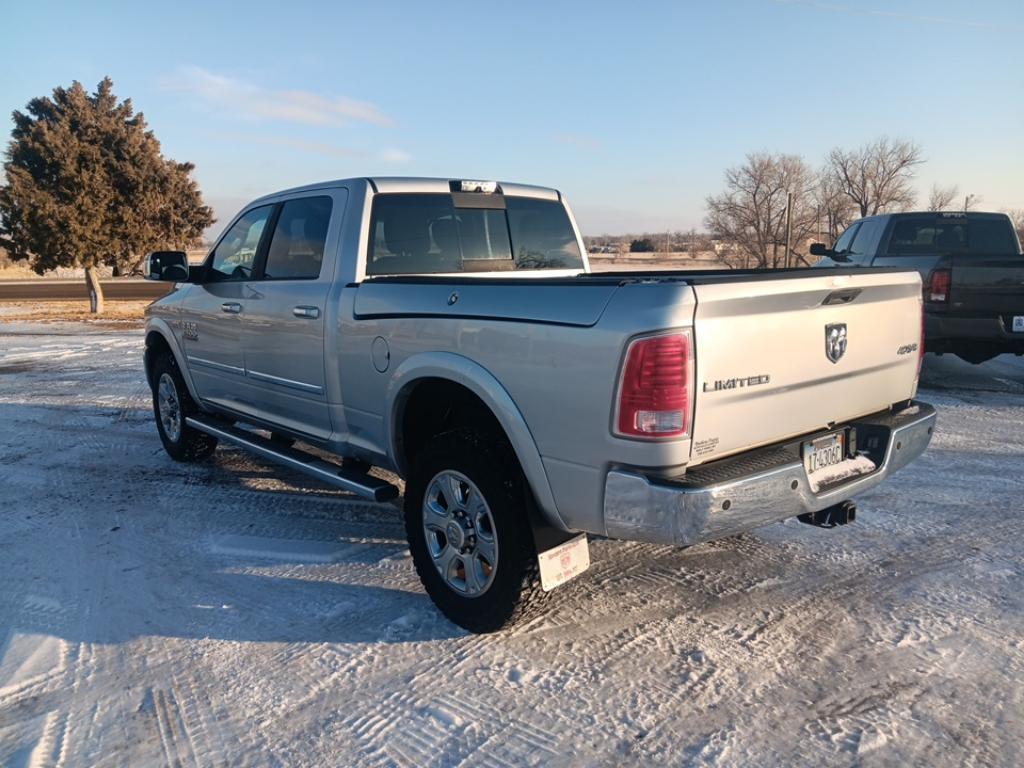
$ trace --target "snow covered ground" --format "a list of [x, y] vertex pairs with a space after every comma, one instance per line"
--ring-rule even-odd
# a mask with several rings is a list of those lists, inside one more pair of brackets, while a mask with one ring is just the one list
[[471, 637], [440, 617], [419, 587], [406, 550], [396, 508], [358, 502], [227, 447], [200, 467], [175, 464], [160, 450], [141, 369], [141, 332], [7, 323], [0, 335], [0, 765], [610, 765], [1019, 765], [1024, 730], [1024, 364], [1011, 358], [974, 369], [949, 358], [927, 360], [923, 396], [941, 409], [933, 448], [916, 464], [861, 500], [857, 523], [828, 532], [789, 522], [691, 550], [594, 540], [592, 572], [564, 588], [553, 611], [526, 627], [487, 637]]

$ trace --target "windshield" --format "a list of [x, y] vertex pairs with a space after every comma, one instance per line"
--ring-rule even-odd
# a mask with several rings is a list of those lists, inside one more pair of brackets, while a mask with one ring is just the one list
[[583, 269], [583, 261], [576, 235], [564, 206], [559, 201], [494, 195], [478, 198], [479, 207], [457, 207], [451, 194], [402, 194], [379, 194], [374, 198], [371, 222], [371, 234], [366, 271], [368, 275], [413, 274], [551, 269]]

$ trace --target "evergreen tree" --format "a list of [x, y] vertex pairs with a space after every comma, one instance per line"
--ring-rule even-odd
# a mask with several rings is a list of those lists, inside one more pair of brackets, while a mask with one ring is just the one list
[[24, 112], [13, 112], [14, 127], [5, 162], [6, 184], [0, 188], [0, 243], [14, 260], [28, 260], [33, 270], [41, 274], [57, 267], [84, 267], [92, 312], [102, 312], [103, 297], [96, 267], [107, 264], [119, 272], [131, 271], [151, 250], [183, 249], [199, 240], [203, 232], [213, 221], [212, 210], [204, 204], [197, 183], [190, 176], [195, 166], [163, 158], [158, 141], [147, 126], [142, 113], [134, 113], [130, 99], [118, 102], [106, 77], [91, 96], [77, 80], [68, 88], [55, 88], [52, 96], [32, 99]]

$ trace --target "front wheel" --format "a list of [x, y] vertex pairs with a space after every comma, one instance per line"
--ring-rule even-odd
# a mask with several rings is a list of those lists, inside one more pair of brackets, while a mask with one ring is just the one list
[[180, 371], [173, 357], [166, 353], [155, 362], [151, 376], [154, 414], [160, 438], [166, 452], [176, 461], [187, 462], [199, 461], [211, 455], [217, 446], [217, 439], [188, 425], [184, 419], [198, 410], [188, 391]]
[[404, 511], [406, 531], [416, 570], [429, 596], [449, 619], [472, 632], [487, 633], [517, 622], [535, 611], [546, 597], [539, 584], [536, 553], [526, 510], [529, 492], [510, 446], [502, 439], [492, 439], [470, 430], [460, 430], [435, 437], [416, 457], [406, 488]]

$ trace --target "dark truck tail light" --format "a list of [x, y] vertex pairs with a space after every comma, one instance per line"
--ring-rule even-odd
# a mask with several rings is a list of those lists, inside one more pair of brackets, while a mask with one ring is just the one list
[[951, 271], [948, 269], [934, 269], [929, 276], [928, 282], [925, 293], [926, 300], [933, 303], [948, 303], [950, 294], [951, 280]]
[[619, 384], [617, 425], [617, 434], [634, 437], [676, 437], [686, 435], [689, 431], [691, 364], [691, 334], [687, 331], [638, 339], [629, 344]]

